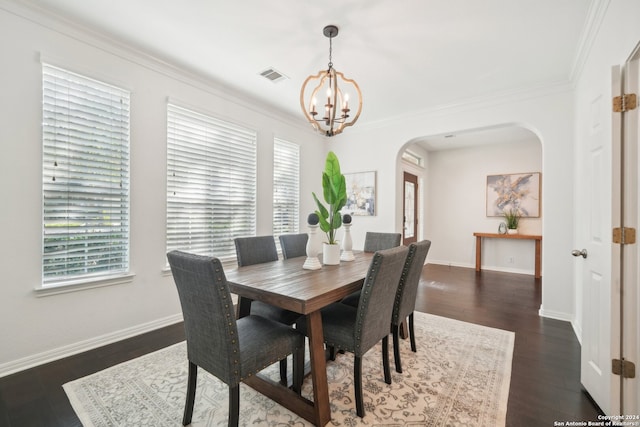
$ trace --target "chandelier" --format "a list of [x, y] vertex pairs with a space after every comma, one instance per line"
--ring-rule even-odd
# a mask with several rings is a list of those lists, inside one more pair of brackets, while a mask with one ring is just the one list
[[[329, 38], [329, 56], [328, 69], [319, 71], [318, 74], [307, 77], [302, 86], [300, 97], [300, 104], [304, 114], [315, 130], [329, 137], [339, 134], [348, 126], [355, 124], [361, 112], [362, 106], [362, 96], [358, 85], [354, 80], [345, 78], [344, 74], [335, 70], [332, 61], [332, 39], [338, 35], [338, 28], [334, 25], [328, 25], [323, 30], [324, 35]], [[351, 104], [357, 104], [357, 110], [354, 116], [350, 114], [350, 93], [358, 97]], [[319, 98], [321, 102], [325, 102], [323, 106], [316, 106]]]

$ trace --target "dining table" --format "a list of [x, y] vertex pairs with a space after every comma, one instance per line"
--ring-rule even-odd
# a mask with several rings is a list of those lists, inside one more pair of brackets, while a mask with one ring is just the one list
[[321, 309], [362, 288], [373, 254], [368, 252], [354, 251], [354, 260], [336, 265], [324, 265], [316, 270], [304, 269], [305, 256], [240, 267], [225, 272], [230, 291], [238, 296], [238, 318], [249, 314], [251, 301], [260, 301], [304, 315], [309, 343], [310, 365], [313, 393], [313, 400], [307, 399], [285, 386], [262, 375], [256, 375], [245, 379], [244, 383], [317, 426], [325, 426], [331, 419]]

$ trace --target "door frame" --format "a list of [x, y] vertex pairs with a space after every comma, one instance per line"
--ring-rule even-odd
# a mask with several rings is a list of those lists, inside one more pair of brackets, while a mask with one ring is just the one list
[[[640, 294], [637, 287], [640, 282], [639, 270], [640, 256], [637, 243], [627, 244], [614, 243], [612, 253], [612, 285], [612, 305], [617, 304], [617, 310], [611, 310], [618, 315], [612, 319], [612, 353], [616, 359], [629, 361], [638, 366], [640, 351], [640, 341], [638, 337], [640, 329], [640, 316], [638, 310]], [[613, 189], [612, 224], [613, 228], [617, 227], [638, 229], [640, 209], [638, 205], [640, 199], [638, 183], [639, 175], [638, 171], [640, 161], [638, 147], [640, 140], [640, 114], [637, 101], [633, 108], [621, 113], [614, 113], [613, 124]], [[638, 414], [640, 410], [640, 388], [638, 378], [626, 378], [617, 375], [619, 391], [619, 414]], [[633, 93], [640, 96], [640, 42], [635, 48], [623, 66], [619, 67], [621, 80], [620, 91], [624, 94]], [[619, 174], [615, 173], [615, 165], [619, 165]]]
[[[411, 243], [416, 243], [418, 240], [418, 228], [420, 223], [419, 218], [420, 189], [421, 187], [419, 183], [420, 179], [418, 175], [405, 170], [403, 173], [403, 212], [402, 210], [403, 218], [402, 237], [403, 241], [403, 245], [407, 246]], [[414, 194], [413, 217], [413, 237], [407, 238], [405, 233], [407, 229], [406, 224], [407, 213], [406, 212], [406, 183], [408, 182], [414, 184]]]

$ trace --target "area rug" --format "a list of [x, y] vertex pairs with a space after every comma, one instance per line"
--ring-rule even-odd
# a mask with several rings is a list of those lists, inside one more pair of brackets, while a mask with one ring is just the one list
[[[387, 385], [383, 379], [380, 343], [363, 357], [363, 385], [366, 416], [360, 419], [356, 414], [353, 390], [353, 354], [341, 354], [327, 364], [332, 420], [328, 425], [339, 426], [480, 426], [493, 427], [505, 425], [514, 339], [514, 333], [427, 314], [415, 312], [415, 327], [418, 352], [412, 353], [408, 339], [401, 342], [403, 374], [395, 373], [391, 347], [390, 354], [392, 385]], [[73, 381], [63, 386], [76, 413], [85, 427], [140, 426], [181, 426], [187, 380], [186, 346], [183, 342]], [[242, 383], [240, 391], [240, 426], [307, 426], [311, 424]], [[226, 385], [200, 369], [192, 425], [196, 427], [226, 426], [228, 414], [228, 390]], [[312, 385], [310, 377], [304, 382], [303, 395], [311, 399]], [[264, 370], [266, 375], [278, 380], [278, 364]]]

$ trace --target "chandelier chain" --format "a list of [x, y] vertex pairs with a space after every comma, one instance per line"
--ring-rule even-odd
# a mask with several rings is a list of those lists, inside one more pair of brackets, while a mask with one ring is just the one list
[[329, 62], [328, 64], [329, 70], [332, 69], [333, 65], [332, 60], [332, 36], [329, 37], [330, 42], [329, 55]]

